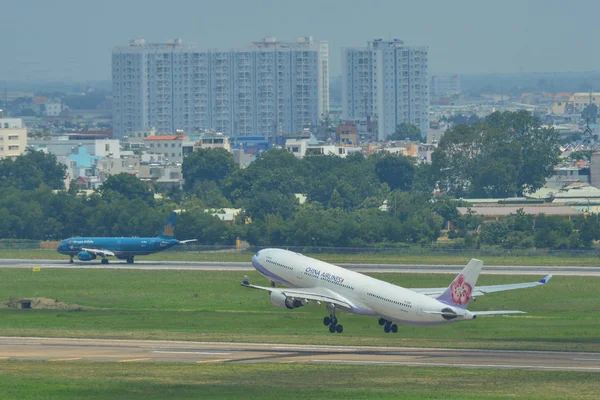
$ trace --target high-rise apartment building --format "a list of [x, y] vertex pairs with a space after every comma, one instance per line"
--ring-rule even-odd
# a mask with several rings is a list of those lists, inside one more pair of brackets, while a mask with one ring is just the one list
[[367, 47], [345, 48], [342, 52], [343, 61], [342, 106], [344, 120], [365, 121], [377, 121], [377, 140], [383, 140], [395, 131], [397, 125], [403, 122], [411, 123], [419, 127], [424, 136], [428, 128], [429, 97], [428, 80], [428, 50], [426, 46], [411, 47], [404, 45], [404, 42], [397, 39], [387, 41], [377, 39], [368, 43]]
[[141, 39], [131, 41], [129, 46], [114, 48], [112, 56], [113, 91], [113, 124], [115, 137], [121, 137], [154, 127], [159, 134], [170, 134], [180, 129], [187, 133], [211, 129], [233, 136], [245, 136], [256, 135], [272, 137], [281, 132], [289, 133], [300, 132], [303, 128], [317, 126], [320, 110], [328, 108], [328, 92], [326, 99], [322, 93], [322, 81], [328, 82], [328, 58], [322, 44], [315, 44], [311, 37], [302, 37], [293, 43], [279, 42], [273, 38], [265, 38], [246, 49], [201, 51], [192, 46], [186, 46], [179, 40], [158, 44], [150, 44]]
[[452, 75], [435, 75], [431, 76], [430, 92], [432, 97], [443, 97], [455, 95], [461, 93], [460, 77], [457, 73]]

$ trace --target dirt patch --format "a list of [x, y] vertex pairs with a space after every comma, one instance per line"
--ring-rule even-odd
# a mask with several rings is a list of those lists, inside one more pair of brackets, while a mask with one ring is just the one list
[[85, 310], [87, 308], [74, 303], [63, 302], [61, 299], [37, 298], [25, 298], [11, 297], [4, 301], [0, 302], [0, 308], [8, 308], [23, 309], [22, 302], [30, 302], [30, 309], [47, 309], [58, 310], [81, 311]]

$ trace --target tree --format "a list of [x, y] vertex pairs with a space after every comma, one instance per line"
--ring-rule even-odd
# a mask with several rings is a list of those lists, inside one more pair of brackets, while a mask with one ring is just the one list
[[154, 195], [148, 188], [145, 183], [135, 176], [127, 173], [122, 173], [109, 176], [104, 183], [100, 186], [99, 191], [104, 198], [109, 199], [116, 193], [130, 200], [142, 200], [148, 204], [152, 205], [154, 202]]
[[184, 158], [182, 166], [182, 173], [184, 180], [184, 189], [188, 191], [192, 190], [196, 182], [213, 181], [219, 184], [227, 179], [237, 168], [233, 155], [225, 149], [219, 148], [214, 149], [210, 148], [206, 149], [200, 149]]
[[399, 189], [407, 192], [411, 188], [415, 174], [416, 167], [413, 159], [402, 155], [393, 154], [383, 151], [371, 156], [375, 162], [375, 172], [380, 181], [387, 184], [393, 190]]
[[33, 190], [44, 184], [52, 189], [63, 189], [66, 175], [66, 166], [58, 162], [55, 155], [51, 154], [47, 154], [40, 151], [29, 151], [15, 158], [14, 161], [9, 158], [0, 160], [0, 187], [17, 187], [26, 190]]
[[493, 113], [483, 122], [469, 126], [459, 125], [446, 132], [432, 156], [432, 163], [440, 188], [456, 196], [470, 196], [501, 197], [522, 196], [525, 191], [534, 191], [543, 186], [546, 177], [551, 175], [560, 153], [560, 136], [551, 128], [542, 128], [539, 120], [526, 111]]
[[387, 136], [389, 140], [405, 140], [421, 142], [423, 139], [422, 134], [419, 128], [413, 124], [404, 122], [397, 125], [395, 132]]
[[592, 103], [591, 103], [587, 105], [586, 105], [581, 114], [581, 118], [586, 122], [595, 123], [597, 118], [598, 108], [596, 104]]

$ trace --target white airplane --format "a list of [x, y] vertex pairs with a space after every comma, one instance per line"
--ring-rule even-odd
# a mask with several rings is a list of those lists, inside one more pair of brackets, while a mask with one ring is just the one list
[[[469, 302], [477, 297], [488, 293], [525, 288], [543, 285], [551, 279], [551, 274], [536, 282], [486, 286], [475, 286], [483, 264], [482, 260], [472, 259], [447, 288], [416, 288], [408, 289], [290, 251], [271, 248], [261, 250], [252, 257], [252, 265], [272, 283], [270, 287], [257, 286], [249, 283], [246, 276], [241, 284], [246, 287], [268, 291], [272, 305], [287, 309], [293, 309], [306, 305], [311, 301], [325, 305], [330, 315], [324, 318], [323, 323], [328, 326], [331, 333], [343, 333], [343, 328], [336, 316], [336, 310], [339, 309], [356, 314], [379, 317], [379, 325], [383, 326], [386, 333], [398, 331], [397, 323], [408, 325], [437, 325], [474, 319], [478, 316], [509, 314], [520, 314], [525, 312], [513, 310], [485, 311], [470, 311], [466, 308]], [[282, 284], [290, 288], [277, 288], [275, 284]]]

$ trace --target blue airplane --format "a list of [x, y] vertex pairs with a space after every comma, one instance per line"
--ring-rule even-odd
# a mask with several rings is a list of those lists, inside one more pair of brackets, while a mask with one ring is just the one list
[[165, 250], [173, 246], [196, 241], [198, 239], [184, 240], [182, 241], [175, 239], [174, 232], [176, 221], [176, 212], [171, 212], [166, 222], [161, 234], [153, 238], [129, 237], [80, 237], [65, 239], [57, 247], [57, 252], [70, 256], [70, 262], [71, 264], [75, 255], [80, 261], [91, 261], [101, 256], [101, 264], [108, 264], [108, 256], [112, 256], [119, 259], [123, 259], [130, 263], [134, 263], [134, 257], [140, 255], [146, 255]]

